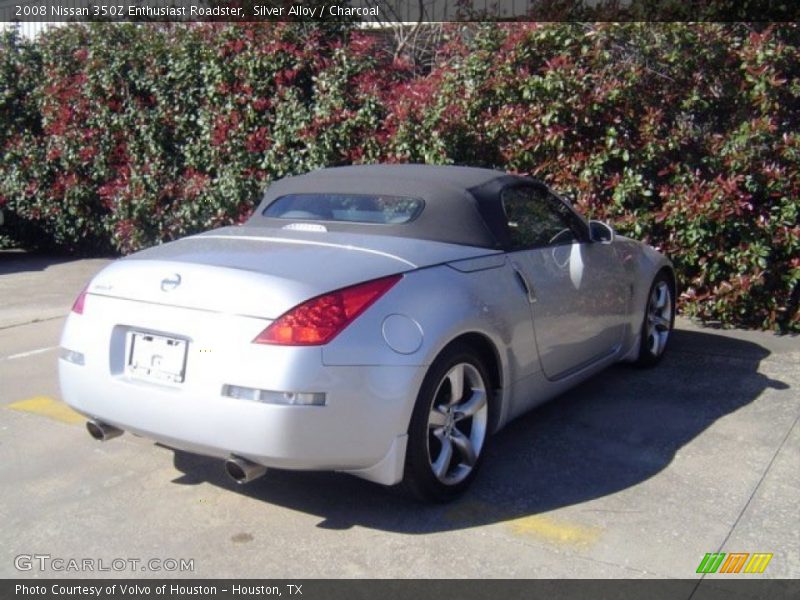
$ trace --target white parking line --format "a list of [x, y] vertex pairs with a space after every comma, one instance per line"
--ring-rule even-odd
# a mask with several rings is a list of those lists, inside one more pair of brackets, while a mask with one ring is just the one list
[[13, 360], [27, 357], [47, 352], [54, 350], [58, 348], [58, 346], [51, 346], [53, 347], [48, 347], [36, 349], [29, 351], [16, 354], [10, 355], [6, 357], [0, 358], [0, 360]]

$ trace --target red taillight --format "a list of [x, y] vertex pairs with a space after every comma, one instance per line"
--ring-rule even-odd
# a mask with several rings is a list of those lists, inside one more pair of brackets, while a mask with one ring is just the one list
[[74, 302], [71, 311], [79, 314], [83, 314], [85, 301], [88, 289], [88, 286], [82, 290]]
[[311, 299], [295, 307], [277, 319], [253, 340], [254, 343], [284, 345], [323, 345], [329, 342], [400, 280], [403, 275], [395, 275], [346, 288]]

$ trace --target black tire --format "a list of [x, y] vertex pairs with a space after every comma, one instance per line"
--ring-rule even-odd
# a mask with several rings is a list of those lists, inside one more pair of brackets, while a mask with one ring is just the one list
[[[446, 349], [431, 365], [421, 387], [410, 422], [403, 483], [405, 490], [417, 499], [427, 502], [446, 502], [454, 499], [467, 489], [475, 477], [484, 456], [490, 430], [491, 381], [486, 368], [478, 353], [467, 345], [456, 344]], [[460, 379], [462, 383], [460, 391], [453, 395], [453, 382]]]
[[675, 311], [675, 291], [673, 281], [667, 272], [661, 271], [654, 279], [651, 285], [645, 302], [643, 322], [642, 321], [639, 355], [635, 364], [641, 367], [651, 367], [657, 365], [663, 357], [668, 347], [674, 325]]

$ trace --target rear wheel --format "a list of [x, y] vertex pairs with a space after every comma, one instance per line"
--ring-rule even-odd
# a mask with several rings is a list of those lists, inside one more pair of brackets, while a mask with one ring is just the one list
[[653, 281], [648, 295], [641, 335], [641, 342], [639, 356], [636, 364], [643, 366], [652, 366], [658, 363], [664, 355], [673, 329], [675, 309], [672, 286], [667, 274], [662, 271]]
[[454, 346], [443, 353], [430, 368], [422, 385], [411, 420], [403, 486], [414, 496], [425, 501], [445, 502], [454, 498], [465, 490], [474, 479], [485, 450], [489, 427], [490, 380], [486, 368], [476, 352], [467, 346]]

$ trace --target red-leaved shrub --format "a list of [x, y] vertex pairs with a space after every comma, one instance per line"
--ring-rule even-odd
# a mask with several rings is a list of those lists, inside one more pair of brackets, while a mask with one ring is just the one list
[[0, 201], [17, 244], [85, 252], [129, 252], [194, 232], [244, 220], [272, 179], [329, 165], [379, 161], [472, 164], [534, 175], [572, 196], [586, 215], [611, 221], [619, 231], [647, 241], [671, 256], [677, 268], [683, 313], [730, 325], [799, 331], [800, 231], [797, 200], [800, 192], [800, 29], [792, 23], [756, 27], [744, 24], [511, 24], [461, 25], [445, 31], [432, 71], [421, 74], [385, 48], [380, 38], [343, 24], [205, 24], [183, 26], [71, 25], [55, 28], [31, 43], [6, 33], [0, 42]]

